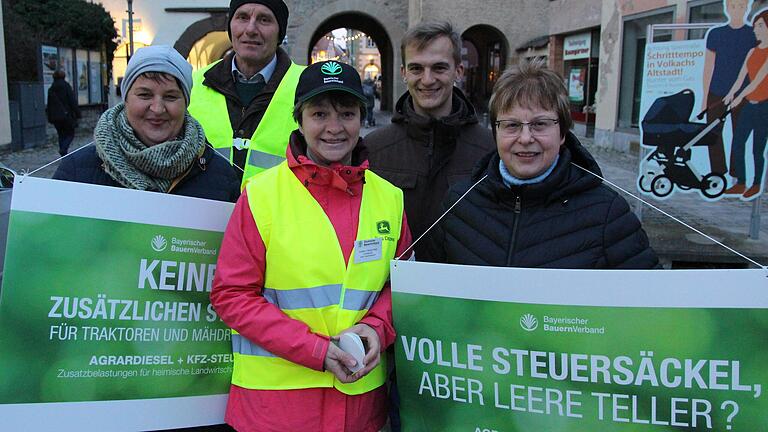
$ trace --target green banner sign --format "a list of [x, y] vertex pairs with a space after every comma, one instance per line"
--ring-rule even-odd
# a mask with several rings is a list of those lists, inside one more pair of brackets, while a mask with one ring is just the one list
[[397, 332], [396, 363], [404, 431], [598, 431], [763, 430], [768, 422], [768, 399], [762, 394], [768, 380], [768, 344], [768, 294], [768, 274], [765, 270], [723, 271], [577, 271], [489, 268], [399, 262], [393, 265], [393, 310]]
[[[136, 430], [221, 423], [232, 367], [230, 331], [225, 327], [210, 304], [209, 296], [222, 234], [233, 205], [204, 200], [29, 178], [15, 184], [0, 304], [0, 362], [4, 369], [0, 390], [0, 424], [17, 425], [28, 431], [31, 420], [24, 414], [33, 406], [43, 427], [63, 423], [76, 430], [112, 430], [116, 427]], [[146, 418], [158, 405], [170, 409], [158, 417]], [[188, 411], [206, 405], [199, 413]]]

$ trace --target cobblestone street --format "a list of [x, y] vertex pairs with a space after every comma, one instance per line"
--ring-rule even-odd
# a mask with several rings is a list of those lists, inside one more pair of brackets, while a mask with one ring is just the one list
[[[43, 146], [27, 149], [21, 151], [6, 153], [0, 155], [0, 162], [13, 170], [18, 174], [26, 172], [31, 172], [60, 158], [58, 151], [58, 145], [49, 137], [48, 143]], [[78, 130], [75, 138], [70, 147], [70, 154], [85, 145], [92, 141], [91, 131], [86, 131]], [[48, 178], [52, 177], [58, 165], [58, 161], [34, 174], [35, 177], [41, 177]]]

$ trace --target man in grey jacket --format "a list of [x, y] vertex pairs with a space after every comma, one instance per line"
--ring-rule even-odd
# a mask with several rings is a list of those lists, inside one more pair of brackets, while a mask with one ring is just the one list
[[[440, 204], [450, 185], [460, 180], [469, 178], [476, 162], [485, 154], [495, 149], [491, 131], [479, 124], [474, 107], [454, 83], [462, 78], [464, 72], [460, 57], [461, 41], [459, 35], [448, 22], [426, 22], [409, 29], [402, 40], [401, 49], [402, 60], [401, 75], [409, 90], [397, 102], [391, 125], [379, 129], [366, 136], [365, 141], [369, 151], [369, 162], [372, 170], [403, 190], [406, 214], [415, 240], [440, 216]], [[430, 261], [423, 239], [415, 246], [418, 261]]]

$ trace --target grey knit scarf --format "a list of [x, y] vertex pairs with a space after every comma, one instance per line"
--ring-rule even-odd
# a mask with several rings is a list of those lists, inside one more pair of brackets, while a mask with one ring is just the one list
[[202, 126], [186, 112], [182, 135], [176, 139], [148, 147], [138, 139], [127, 119], [124, 103], [120, 103], [102, 114], [94, 130], [94, 139], [97, 154], [103, 162], [106, 173], [125, 188], [151, 191], [168, 192], [174, 180], [184, 173], [204, 150], [206, 140]]

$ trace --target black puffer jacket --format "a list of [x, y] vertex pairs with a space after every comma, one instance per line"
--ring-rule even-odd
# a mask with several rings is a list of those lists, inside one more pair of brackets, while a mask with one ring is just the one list
[[[239, 183], [229, 163], [216, 154], [210, 147], [206, 147], [202, 156], [195, 161], [189, 171], [174, 183], [169, 193], [178, 195], [223, 201], [235, 202], [240, 194]], [[54, 175], [54, 179], [114, 187], [123, 187], [104, 171], [103, 162], [98, 156], [94, 144], [75, 153], [63, 160]]]
[[554, 171], [541, 183], [508, 188], [503, 182], [499, 170], [499, 156], [495, 152], [488, 155], [481, 161], [475, 171], [471, 182], [463, 182], [452, 187], [444, 203], [446, 209], [484, 175], [489, 175], [457, 205], [443, 220], [429, 245], [438, 262], [477, 265], [579, 269], [621, 268], [626, 269], [646, 269], [658, 267], [658, 258], [649, 245], [647, 237], [625, 200], [595, 177], [574, 166], [572, 162], [600, 175], [598, 164], [573, 135], [569, 132]]
[[63, 124], [68, 127], [74, 127], [76, 120], [81, 117], [81, 113], [77, 103], [76, 97], [71, 86], [66, 82], [64, 78], [55, 78], [51, 86], [48, 90], [46, 110], [48, 121], [53, 124]]

